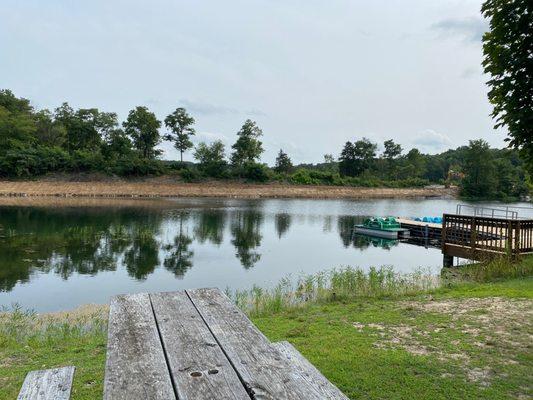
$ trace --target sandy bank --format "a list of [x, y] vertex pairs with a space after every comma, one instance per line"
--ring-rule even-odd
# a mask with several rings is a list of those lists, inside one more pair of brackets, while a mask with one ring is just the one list
[[0, 181], [0, 197], [33, 197], [46, 196], [69, 197], [127, 198], [176, 197], [218, 197], [241, 198], [306, 198], [329, 199], [356, 199], [389, 198], [444, 197], [456, 196], [458, 191], [454, 188], [433, 187], [419, 188], [373, 188], [326, 186], [309, 186], [274, 184], [253, 184], [218, 182], [198, 183], [183, 183], [153, 178], [140, 181], [114, 181], [110, 182], [92, 181], [77, 182], [67, 181]]

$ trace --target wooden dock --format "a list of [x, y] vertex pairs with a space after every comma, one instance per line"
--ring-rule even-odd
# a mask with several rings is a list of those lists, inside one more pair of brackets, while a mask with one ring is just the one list
[[409, 229], [411, 238], [421, 238], [427, 240], [433, 240], [440, 241], [442, 234], [442, 224], [433, 223], [411, 220], [413, 219], [401, 218], [396, 218], [397, 222], [401, 224], [399, 225], [403, 228]]
[[292, 399], [332, 399], [347, 400], [346, 396], [323, 376], [288, 343], [272, 344], [232, 302], [219, 289], [199, 289], [180, 292], [116, 296], [111, 300], [110, 311], [107, 355], [104, 388], [104, 400], [168, 399]]
[[430, 223], [403, 218], [396, 218], [402, 227], [409, 229], [412, 238], [418, 238], [438, 243], [442, 250], [445, 266], [453, 262], [453, 257], [475, 260], [484, 260], [491, 257], [505, 255], [516, 256], [526, 254], [533, 254], [533, 220], [499, 218], [495, 217], [462, 215], [454, 214], [443, 214], [443, 224]]
[[442, 242], [442, 251], [445, 256], [479, 260], [483, 260], [489, 257], [501, 255], [517, 256], [528, 254], [533, 254], [533, 219], [524, 220], [450, 214], [444, 214], [443, 219]]

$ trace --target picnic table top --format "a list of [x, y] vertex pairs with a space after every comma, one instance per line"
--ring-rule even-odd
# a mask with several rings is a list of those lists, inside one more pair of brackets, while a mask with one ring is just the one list
[[199, 399], [348, 399], [289, 344], [272, 344], [234, 304], [219, 289], [197, 289], [178, 292], [147, 294], [146, 293], [117, 296], [111, 299], [106, 367], [104, 387], [104, 399]]

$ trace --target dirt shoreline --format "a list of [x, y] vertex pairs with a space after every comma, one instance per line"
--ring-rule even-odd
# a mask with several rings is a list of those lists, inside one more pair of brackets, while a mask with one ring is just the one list
[[0, 197], [6, 198], [19, 197], [79, 197], [102, 198], [149, 198], [182, 197], [211, 197], [251, 199], [256, 198], [294, 198], [317, 199], [356, 199], [442, 197], [457, 197], [457, 188], [432, 187], [418, 188], [375, 188], [328, 186], [315, 186], [272, 184], [255, 184], [219, 182], [193, 183], [184, 183], [153, 178], [140, 181], [48, 181], [44, 180], [36, 181], [0, 181]]

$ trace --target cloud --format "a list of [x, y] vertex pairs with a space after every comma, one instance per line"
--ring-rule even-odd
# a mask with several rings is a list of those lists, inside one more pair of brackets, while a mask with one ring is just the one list
[[204, 102], [197, 102], [186, 99], [182, 99], [178, 101], [182, 107], [186, 108], [189, 112], [193, 114], [205, 116], [210, 115], [237, 115], [242, 114], [255, 117], [262, 116], [266, 116], [266, 114], [261, 110], [253, 108], [248, 110], [240, 110], [236, 108], [224, 106], [216, 105]]
[[453, 18], [445, 19], [431, 25], [431, 29], [438, 32], [446, 36], [459, 36], [468, 42], [480, 42], [483, 35], [488, 29], [488, 22], [482, 18], [476, 17], [471, 17], [469, 18]]
[[428, 129], [421, 133], [418, 134], [412, 142], [413, 145], [423, 151], [430, 152], [438, 152], [446, 149], [451, 147], [453, 143], [451, 139], [446, 135], [435, 131], [430, 129]]
[[227, 146], [231, 143], [230, 139], [225, 135], [211, 132], [207, 132], [203, 131], [205, 132], [196, 132], [196, 134], [192, 137], [192, 141], [197, 144], [197, 143], [202, 142], [206, 142], [210, 143], [216, 141], [216, 140], [220, 140]]
[[178, 102], [192, 114], [207, 115], [216, 115], [239, 114], [238, 110], [234, 108], [223, 106], [214, 105], [209, 103], [201, 102], [196, 102], [185, 99], [182, 99]]

